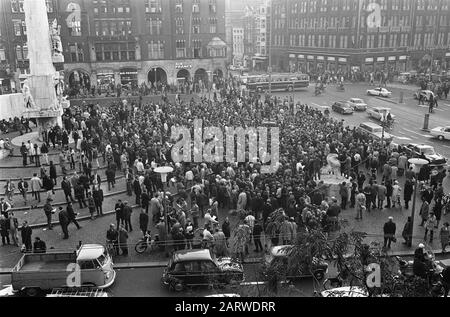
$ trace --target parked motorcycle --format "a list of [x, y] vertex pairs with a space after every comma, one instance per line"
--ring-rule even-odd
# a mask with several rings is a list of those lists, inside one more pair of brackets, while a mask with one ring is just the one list
[[139, 240], [135, 246], [135, 251], [139, 254], [140, 254], [144, 253], [149, 247], [150, 251], [154, 251], [161, 245], [161, 241], [159, 239], [159, 235], [155, 235], [155, 239], [152, 239], [151, 232], [147, 231], [143, 238]]

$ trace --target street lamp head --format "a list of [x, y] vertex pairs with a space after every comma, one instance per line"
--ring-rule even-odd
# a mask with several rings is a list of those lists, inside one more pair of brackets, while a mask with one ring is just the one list
[[161, 167], [158, 167], [154, 169], [155, 172], [159, 174], [160, 174], [162, 182], [165, 183], [167, 180], [167, 175], [172, 172], [173, 172], [173, 168], [169, 166], [165, 166]]
[[429, 162], [427, 160], [418, 158], [412, 158], [408, 160], [409, 163], [413, 165], [413, 170], [415, 174], [419, 173], [421, 167], [428, 164]]

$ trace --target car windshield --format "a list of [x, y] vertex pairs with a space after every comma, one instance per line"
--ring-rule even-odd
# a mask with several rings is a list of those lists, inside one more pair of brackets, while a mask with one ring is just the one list
[[432, 155], [436, 154], [433, 148], [424, 148], [420, 151], [424, 154], [427, 155]]
[[364, 102], [362, 100], [358, 99], [353, 99], [353, 102], [357, 104], [361, 104]]
[[107, 259], [105, 255], [101, 255], [101, 256], [97, 258], [98, 263], [99, 261], [100, 266], [103, 266], [106, 262]]

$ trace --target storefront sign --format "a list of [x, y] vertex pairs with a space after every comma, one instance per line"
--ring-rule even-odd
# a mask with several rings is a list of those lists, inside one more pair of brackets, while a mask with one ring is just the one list
[[289, 54], [289, 58], [295, 58], [295, 54]]
[[136, 71], [123, 71], [125, 72], [120, 72], [120, 75], [136, 75], [139, 73]]
[[324, 60], [324, 56], [317, 56], [317, 60]]
[[338, 61], [341, 62], [347, 62], [347, 58], [338, 58]]
[[300, 54], [296, 56], [298, 57], [296, 58], [300, 59], [304, 59], [305, 57], [305, 55]]
[[176, 70], [177, 69], [188, 69], [192, 68], [192, 65], [189, 64], [177, 63], [175, 65]]
[[377, 57], [377, 62], [384, 62], [385, 61], [385, 57]]
[[308, 55], [307, 58], [309, 60], [313, 60], [314, 58], [314, 56], [310, 55]]
[[407, 58], [407, 56], [399, 56], [399, 60], [406, 60]]
[[372, 58], [366, 58], [365, 61], [367, 63], [371, 63], [375, 60]]
[[327, 57], [327, 60], [330, 61], [335, 61], [336, 60], [335, 57]]
[[394, 56], [389, 56], [388, 59], [390, 61], [395, 61], [396, 59], [396, 57]]

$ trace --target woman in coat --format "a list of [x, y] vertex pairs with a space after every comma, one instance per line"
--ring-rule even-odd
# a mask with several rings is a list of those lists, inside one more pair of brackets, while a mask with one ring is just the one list
[[433, 208], [433, 212], [436, 217], [436, 219], [437, 223], [435, 228], [438, 228], [440, 220], [441, 220], [442, 208], [442, 201], [441, 199], [437, 199]]
[[422, 198], [423, 203], [422, 204], [420, 211], [420, 213], [422, 220], [421, 224], [418, 226], [423, 226], [426, 221], [427, 221], [429, 214], [429, 203], [424, 199], [426, 198]]
[[411, 198], [414, 190], [412, 181], [410, 180], [406, 180], [404, 188], [404, 194], [405, 208], [408, 209], [408, 206], [410, 200], [411, 202]]
[[426, 241], [428, 233], [429, 231], [430, 233], [430, 238], [429, 242], [432, 243], [433, 241], [434, 231], [436, 227], [437, 223], [436, 217], [433, 212], [431, 212], [426, 222], [425, 228], [425, 232], [424, 239]]
[[6, 182], [6, 183], [4, 187], [5, 189], [5, 195], [9, 201], [13, 201], [14, 192], [15, 188], [14, 184], [12, 183], [10, 179]]
[[50, 161], [49, 174], [50, 172], [50, 178], [54, 183], [55, 187], [57, 184], [57, 174], [55, 164], [54, 166], [53, 161]]
[[446, 251], [446, 247], [449, 243], [450, 236], [450, 232], [449, 228], [450, 224], [447, 222], [446, 221], [440, 231], [440, 235], [439, 235], [441, 243], [442, 249], [442, 253], [445, 253]]

